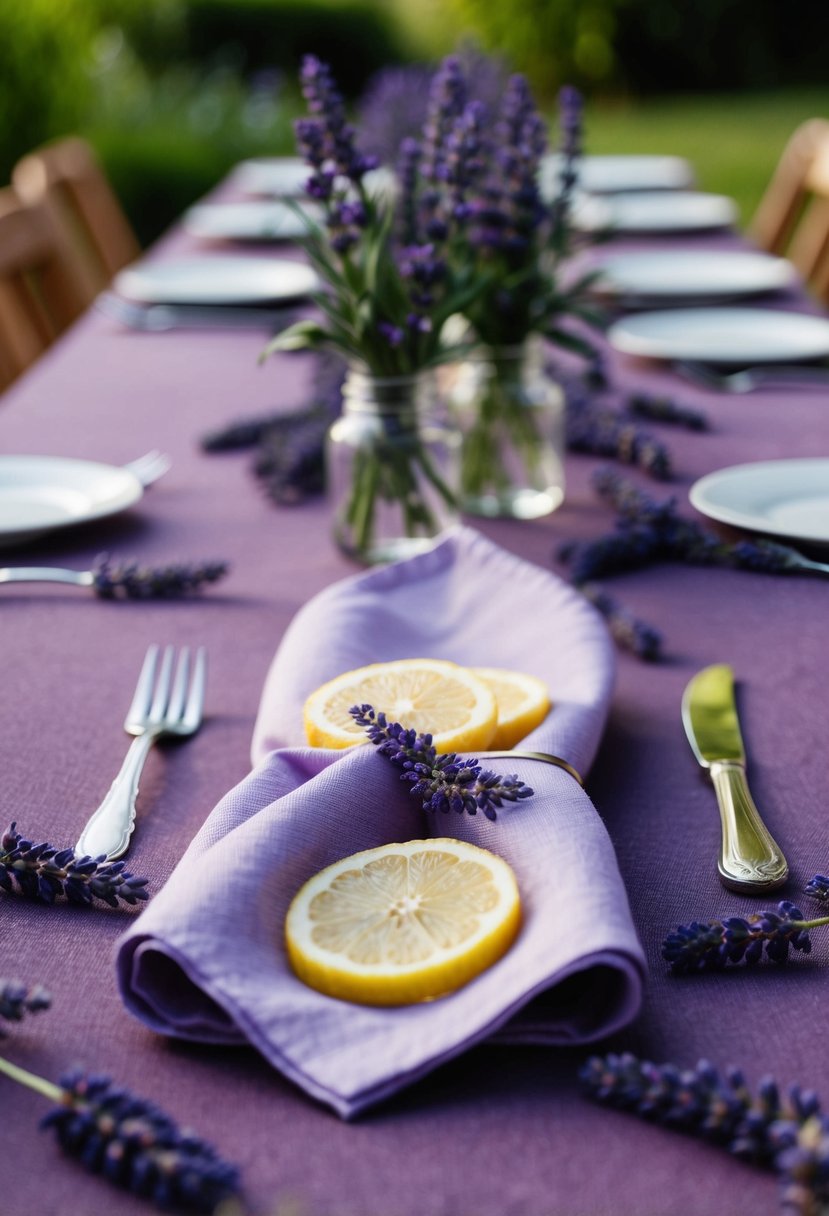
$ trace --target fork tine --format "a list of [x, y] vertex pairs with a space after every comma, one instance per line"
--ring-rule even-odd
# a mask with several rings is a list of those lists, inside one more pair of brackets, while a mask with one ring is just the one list
[[126, 722], [145, 716], [148, 712], [152, 697], [159, 648], [157, 644], [151, 644], [146, 653], [130, 707], [127, 714]]
[[174, 723], [179, 721], [183, 714], [190, 667], [190, 653], [188, 647], [183, 647], [181, 651], [172, 690], [166, 712], [166, 716], [169, 722]]
[[154, 720], [161, 720], [165, 715], [170, 693], [174, 649], [173, 645], [168, 645], [164, 650], [160, 668], [156, 682], [155, 690], [150, 711], [150, 717]]
[[207, 659], [205, 647], [199, 647], [196, 653], [192, 679], [182, 722], [182, 727], [186, 730], [195, 731], [201, 723], [205, 696], [207, 668]]

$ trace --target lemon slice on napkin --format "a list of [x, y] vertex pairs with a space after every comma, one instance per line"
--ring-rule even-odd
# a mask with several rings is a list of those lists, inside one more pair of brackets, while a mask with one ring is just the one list
[[327, 995], [364, 1004], [394, 1006], [431, 1000], [446, 995], [470, 981], [502, 956], [515, 939], [521, 920], [519, 893], [511, 867], [496, 855], [460, 840], [435, 838], [387, 845], [352, 855], [320, 871], [301, 888], [289, 907], [285, 928], [288, 957], [297, 976], [311, 987]]
[[470, 670], [490, 687], [496, 697], [498, 716], [496, 732], [489, 745], [491, 750], [504, 750], [512, 748], [544, 720], [552, 705], [546, 685], [536, 677], [507, 669], [484, 667], [475, 667]]
[[484, 681], [465, 668], [447, 661], [424, 658], [399, 660], [374, 664], [345, 673], [324, 684], [309, 696], [304, 706], [304, 722], [307, 740], [312, 746], [342, 748], [367, 741], [365, 731], [353, 721], [349, 713], [351, 706], [369, 704], [378, 712], [384, 712], [390, 720], [421, 732], [431, 732], [437, 752], [463, 752], [487, 749], [495, 732], [498, 712], [495, 695]]

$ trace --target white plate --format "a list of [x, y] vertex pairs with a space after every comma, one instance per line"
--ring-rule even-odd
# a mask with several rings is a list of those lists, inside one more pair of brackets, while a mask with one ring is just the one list
[[[692, 167], [688, 161], [680, 157], [660, 155], [585, 155], [577, 165], [579, 189], [591, 194], [599, 194], [631, 191], [670, 190], [686, 189], [693, 185], [694, 176]], [[543, 193], [548, 197], [555, 192], [562, 157], [555, 153], [544, 157], [541, 166], [540, 184]]]
[[[273, 198], [301, 198], [305, 196], [305, 186], [311, 174], [311, 168], [300, 158], [262, 158], [245, 161], [237, 166], [233, 176], [234, 185], [247, 194]], [[367, 172], [362, 180], [369, 194], [380, 195], [393, 193], [396, 186], [395, 172], [385, 166]]]
[[63, 458], [16, 455], [0, 457], [0, 545], [21, 543], [47, 532], [115, 514], [130, 507], [142, 497], [143, 487], [134, 473], [127, 469], [89, 461]]
[[[198, 204], [184, 213], [183, 224], [188, 233], [202, 240], [220, 241], [266, 242], [294, 241], [306, 235], [309, 230], [301, 214], [294, 207], [278, 200], [270, 201], [250, 201], [222, 204]], [[312, 218], [319, 218], [319, 209], [306, 205], [301, 209]]]
[[606, 336], [614, 348], [635, 357], [669, 360], [685, 360], [735, 366], [768, 363], [793, 363], [829, 357], [829, 319], [804, 314], [746, 307], [681, 309], [633, 314], [612, 324]]
[[236, 168], [233, 175], [234, 184], [245, 193], [284, 198], [298, 198], [303, 196], [310, 171], [305, 162], [300, 157], [285, 157], [283, 158], [254, 158], [240, 163]]
[[693, 485], [689, 493], [690, 501], [697, 510], [713, 519], [739, 527], [796, 540], [829, 543], [829, 459], [804, 458], [761, 462], [729, 467], [707, 475]]
[[138, 263], [118, 273], [113, 283], [114, 290], [125, 297], [143, 304], [260, 305], [273, 304], [307, 295], [319, 286], [317, 277], [312, 269], [304, 263], [282, 259], [218, 256]]
[[626, 234], [692, 232], [705, 231], [733, 226], [739, 217], [735, 203], [727, 196], [697, 192], [661, 191], [644, 192], [580, 197], [573, 207], [573, 225], [581, 231], [622, 233]]
[[658, 252], [642, 251], [609, 257], [595, 265], [601, 276], [595, 287], [596, 292], [624, 301], [647, 304], [736, 299], [781, 290], [792, 285], [797, 277], [793, 265], [785, 259], [750, 251], [684, 251], [666, 250]]

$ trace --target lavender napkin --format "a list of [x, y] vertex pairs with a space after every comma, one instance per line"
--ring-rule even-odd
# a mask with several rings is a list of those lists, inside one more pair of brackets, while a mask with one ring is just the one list
[[[278, 1069], [345, 1118], [371, 1106], [482, 1039], [541, 1044], [573, 1044], [601, 1038], [629, 1022], [639, 1010], [645, 964], [609, 838], [587, 795], [568, 772], [535, 760], [494, 760], [490, 767], [519, 774], [536, 795], [501, 811], [495, 824], [480, 816], [424, 813], [394, 768], [369, 745], [342, 752], [309, 748], [303, 744], [302, 706], [309, 691], [341, 671], [375, 661], [426, 656], [527, 671], [547, 681], [555, 705], [547, 720], [519, 746], [560, 755], [585, 775], [599, 743], [611, 695], [614, 655], [603, 622], [582, 597], [555, 576], [508, 554], [471, 529], [458, 527], [426, 554], [349, 578], [323, 591], [297, 614], [282, 642], [266, 680], [253, 738], [254, 771], [217, 805], [167, 883], [119, 944], [117, 964], [121, 993], [129, 1010], [161, 1033], [215, 1044], [251, 1043]], [[525, 920], [517, 941], [498, 963], [457, 993], [432, 1003], [389, 1010], [360, 1006], [326, 997], [304, 986], [290, 971], [281, 940], [287, 904], [304, 881], [321, 868], [360, 849], [430, 835], [459, 837], [499, 853], [514, 867], [520, 888]]]

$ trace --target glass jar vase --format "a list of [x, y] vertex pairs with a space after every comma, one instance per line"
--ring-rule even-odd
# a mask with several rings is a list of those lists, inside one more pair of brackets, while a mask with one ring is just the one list
[[444, 529], [457, 522], [461, 436], [439, 404], [434, 375], [429, 371], [410, 376], [381, 378], [353, 365], [347, 373], [342, 392], [342, 413], [329, 430], [326, 446], [326, 480], [334, 511], [334, 536], [338, 545], [346, 554], [366, 564], [376, 564], [410, 556], [427, 548]]
[[544, 372], [542, 341], [534, 335], [519, 346], [506, 348], [486, 347], [472, 355], [456, 369], [448, 404], [462, 434], [461, 477], [461, 509], [479, 516], [531, 519], [550, 514], [564, 499], [565, 401], [561, 387]]

